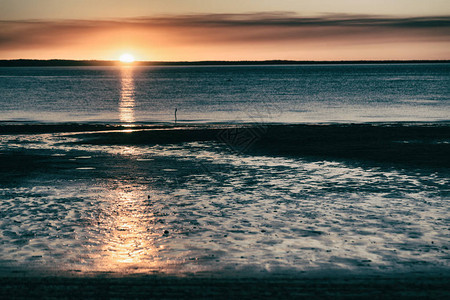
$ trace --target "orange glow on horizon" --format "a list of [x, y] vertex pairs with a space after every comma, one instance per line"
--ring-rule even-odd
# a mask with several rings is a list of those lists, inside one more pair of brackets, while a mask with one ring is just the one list
[[[298, 60], [342, 60], [449, 59], [448, 29], [445, 25], [448, 20], [447, 16], [424, 18], [389, 18], [373, 16], [362, 19], [358, 16], [326, 15], [312, 19], [288, 14], [247, 14], [223, 15], [207, 14], [108, 20], [70, 20], [4, 21], [4, 30], [0, 34], [0, 59], [56, 59], [119, 60], [123, 64], [130, 64], [134, 61], [192, 61], [215, 60], [268, 60], [275, 59]], [[32, 31], [34, 38], [29, 38]]]

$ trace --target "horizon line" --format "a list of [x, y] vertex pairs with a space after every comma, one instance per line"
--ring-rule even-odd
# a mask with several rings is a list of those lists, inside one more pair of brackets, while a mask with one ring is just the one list
[[245, 65], [268, 64], [277, 64], [281, 65], [286, 64], [362, 64], [385, 63], [450, 63], [450, 59], [443, 59], [439, 60], [435, 59], [414, 59], [402, 60], [396, 59], [374, 60], [289, 60], [279, 59], [257, 60], [217, 60], [183, 61], [135, 61], [132, 63], [123, 63], [118, 60], [84, 59], [26, 59], [20, 58], [22, 59], [0, 59], [0, 67], [17, 66], [106, 66], [125, 65], [146, 66], [169, 65], [218, 65], [222, 64], [226, 65], [235, 64]]

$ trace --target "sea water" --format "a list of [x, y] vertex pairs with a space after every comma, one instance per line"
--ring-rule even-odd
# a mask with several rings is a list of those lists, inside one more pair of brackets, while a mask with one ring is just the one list
[[177, 108], [177, 120], [183, 122], [279, 122], [290, 123], [325, 122], [378, 122], [401, 121], [440, 121], [449, 119], [450, 111], [449, 99], [450, 91], [450, 64], [373, 64], [365, 65], [221, 66], [121, 67], [64, 67], [0, 68], [0, 121], [74, 122], [119, 122], [126, 123], [175, 121], [174, 112]]

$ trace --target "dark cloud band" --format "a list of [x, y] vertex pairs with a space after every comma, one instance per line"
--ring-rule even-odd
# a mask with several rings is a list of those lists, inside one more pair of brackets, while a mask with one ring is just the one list
[[349, 42], [376, 40], [415, 39], [433, 41], [448, 41], [450, 37], [450, 16], [412, 17], [394, 18], [383, 16], [333, 14], [316, 17], [303, 17], [290, 13], [258, 13], [254, 14], [213, 14], [146, 17], [127, 19], [101, 20], [42, 20], [0, 21], [0, 49], [17, 49], [49, 46], [78, 42], [93, 35], [118, 32], [138, 32], [142, 35], [151, 34], [155, 40], [157, 34], [164, 34], [172, 36], [174, 41], [189, 43], [190, 42], [205, 43], [261, 43], [286, 41], [297, 42], [303, 42], [332, 39], [339, 39]]

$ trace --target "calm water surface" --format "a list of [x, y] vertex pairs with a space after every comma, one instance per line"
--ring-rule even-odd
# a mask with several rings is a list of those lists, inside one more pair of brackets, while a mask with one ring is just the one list
[[174, 109], [178, 108], [179, 121], [200, 122], [255, 122], [262, 121], [295, 123], [304, 122], [436, 121], [447, 120], [450, 113], [449, 101], [450, 89], [450, 64], [413, 64], [391, 65], [372, 65], [226, 66], [180, 67], [111, 67], [0, 68], [0, 120], [22, 120], [50, 122], [86, 121], [105, 122], [147, 122], [172, 121]]

